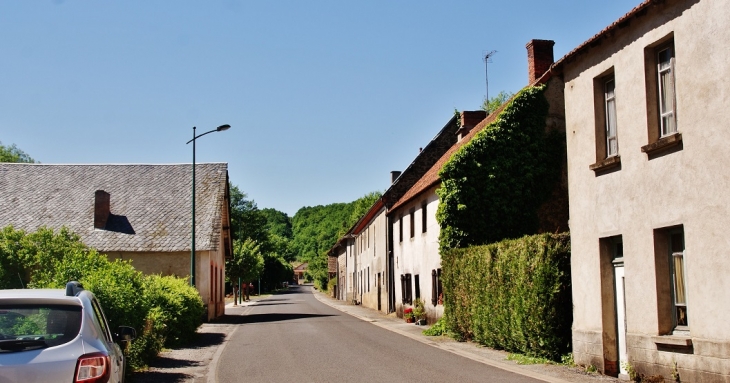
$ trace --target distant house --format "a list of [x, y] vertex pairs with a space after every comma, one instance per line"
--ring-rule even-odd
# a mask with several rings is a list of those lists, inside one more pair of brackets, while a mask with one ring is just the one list
[[728, 162], [730, 156], [724, 144], [730, 137], [727, 121], [730, 83], [727, 43], [730, 39], [730, 2], [709, 0], [647, 0], [561, 59], [555, 69], [563, 72], [565, 85], [574, 315], [573, 342], [575, 362], [593, 365], [608, 375], [628, 375], [628, 365], [640, 374], [669, 376], [678, 372], [682, 382], [730, 382], [730, 259], [727, 252], [730, 217]]
[[376, 201], [365, 214], [329, 251], [329, 257], [337, 259], [339, 299], [359, 304], [388, 313], [396, 311], [397, 306], [396, 293], [396, 273], [397, 261], [393, 252], [392, 218], [388, 218], [388, 207], [401, 198], [445, 152], [455, 143], [458, 126], [456, 118], [452, 118], [447, 124], [419, 153], [404, 172], [397, 171], [391, 172], [391, 185], [381, 198]]
[[354, 263], [357, 284], [355, 290], [354, 299], [364, 306], [388, 313], [386, 278], [387, 266], [387, 230], [385, 208], [382, 199], [378, 199], [368, 211], [354, 226], [350, 232], [353, 239]]
[[342, 237], [338, 241], [328, 252], [328, 259], [330, 262], [334, 261], [336, 265], [334, 277], [337, 281], [335, 299], [352, 302], [356, 293], [353, 292], [354, 269], [352, 257], [354, 250], [354, 238], [349, 232]]
[[302, 263], [297, 266], [293, 269], [294, 275], [294, 280], [295, 284], [301, 285], [305, 283], [305, 275], [308, 267], [308, 263]]
[[[191, 205], [192, 177], [190, 165], [63, 165], [1, 163], [0, 168], [0, 226], [10, 225], [26, 231], [34, 231], [43, 226], [58, 230], [64, 226], [77, 233], [85, 244], [107, 255], [110, 260], [119, 259], [130, 260], [136, 269], [146, 274], [172, 275], [185, 278], [191, 275]], [[224, 314], [224, 297], [225, 259], [231, 256], [231, 245], [227, 164], [223, 163], [196, 164], [196, 286], [208, 311], [208, 320]]]

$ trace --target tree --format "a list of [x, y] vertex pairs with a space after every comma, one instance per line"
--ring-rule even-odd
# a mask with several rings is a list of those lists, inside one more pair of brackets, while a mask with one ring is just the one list
[[1, 141], [0, 144], [0, 162], [9, 163], [35, 163], [36, 161], [27, 154], [18, 148], [15, 144], [8, 146], [3, 146]]
[[291, 218], [286, 213], [270, 208], [260, 209], [261, 214], [266, 218], [266, 227], [269, 234], [279, 236], [287, 239], [291, 239], [293, 234], [292, 231], [292, 225]]
[[318, 288], [326, 288], [329, 276], [328, 271], [327, 253], [334, 245], [358, 220], [362, 218], [382, 194], [378, 192], [371, 192], [355, 201], [348, 203], [336, 203], [324, 206], [304, 207], [299, 210], [292, 219], [293, 232], [292, 247], [296, 254], [296, 260], [309, 263], [307, 273]]
[[504, 91], [500, 91], [497, 95], [489, 99], [490, 100], [485, 99], [481, 107], [483, 111], [484, 110], [489, 114], [493, 112], [497, 109], [503, 104], [507, 101], [514, 96], [514, 93]]
[[[257, 279], [261, 276], [264, 266], [264, 258], [260, 251], [259, 246], [254, 240], [250, 239], [242, 240], [236, 240], [234, 241], [232, 258], [226, 261], [226, 272], [229, 279], [232, 283], [237, 283], [239, 279], [247, 283]], [[243, 291], [248, 291], [247, 289]]]
[[271, 246], [269, 234], [266, 227], [267, 223], [266, 217], [258, 208], [254, 200], [247, 200], [247, 195], [239, 190], [236, 185], [230, 185], [230, 189], [231, 211], [230, 210], [232, 238], [239, 240], [252, 239], [259, 245], [261, 253], [265, 254], [271, 251]]

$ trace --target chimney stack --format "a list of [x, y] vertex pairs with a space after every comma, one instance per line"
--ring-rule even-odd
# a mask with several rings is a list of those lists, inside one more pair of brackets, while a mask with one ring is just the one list
[[110, 194], [102, 190], [97, 190], [95, 193], [94, 218], [94, 229], [104, 229], [106, 225], [108, 218], [110, 214]]
[[395, 182], [399, 176], [400, 176], [402, 172], [400, 171], [391, 171], [391, 184], [395, 183]]
[[481, 110], [477, 111], [463, 111], [460, 115], [461, 125], [457, 131], [457, 140], [460, 141], [464, 137], [478, 124], [485, 119], [487, 115], [486, 111]]
[[528, 84], [532, 84], [551, 68], [550, 67], [554, 62], [553, 51], [554, 41], [550, 40], [541, 40], [533, 39], [526, 45], [528, 56]]

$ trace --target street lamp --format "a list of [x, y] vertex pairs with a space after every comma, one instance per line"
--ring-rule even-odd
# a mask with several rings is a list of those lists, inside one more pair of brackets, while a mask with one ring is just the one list
[[214, 129], [196, 136], [195, 132], [197, 127], [193, 126], [193, 138], [185, 144], [193, 143], [192, 179], [192, 234], [191, 257], [191, 274], [190, 285], [194, 287], [195, 285], [195, 202], [196, 198], [195, 189], [195, 140], [209, 133], [224, 131], [229, 129], [231, 125], [225, 124]]

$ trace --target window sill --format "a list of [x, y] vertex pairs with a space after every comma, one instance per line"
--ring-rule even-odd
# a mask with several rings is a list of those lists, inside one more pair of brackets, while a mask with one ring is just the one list
[[615, 156], [612, 156], [600, 161], [593, 164], [589, 165], [589, 169], [595, 172], [600, 172], [612, 169], [616, 167], [620, 166], [621, 162], [619, 154]]
[[652, 341], [656, 344], [659, 345], [677, 347], [692, 347], [692, 340], [689, 336], [667, 335], [657, 336], [652, 337]]
[[641, 151], [651, 156], [677, 146], [682, 143], [682, 137], [681, 133], [675, 133], [671, 135], [660, 139], [655, 142], [641, 147]]

